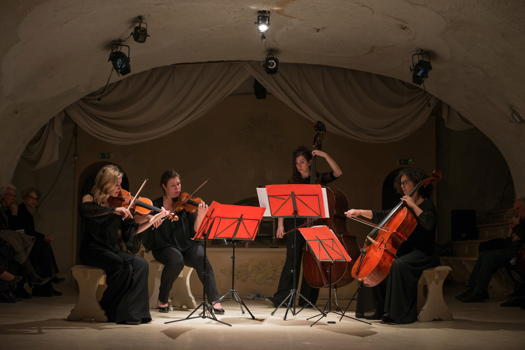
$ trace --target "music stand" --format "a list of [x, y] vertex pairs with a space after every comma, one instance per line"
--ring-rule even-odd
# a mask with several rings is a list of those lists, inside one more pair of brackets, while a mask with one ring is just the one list
[[214, 212], [215, 220], [208, 229], [208, 239], [222, 239], [231, 240], [232, 244], [232, 270], [231, 289], [218, 299], [218, 302], [222, 302], [228, 295], [232, 294], [232, 299], [240, 305], [241, 312], [244, 314], [244, 307], [248, 312], [252, 319], [256, 319], [235, 289], [235, 249], [236, 241], [241, 240], [254, 240], [258, 232], [265, 208], [250, 206], [228, 205], [213, 202], [210, 207]]
[[300, 228], [298, 229], [305, 239], [308, 246], [316, 258], [320, 262], [330, 262], [329, 267], [327, 270], [329, 285], [329, 291], [328, 300], [320, 314], [309, 317], [308, 320], [320, 316], [311, 326], [311, 327], [318, 323], [322, 318], [326, 317], [330, 313], [334, 313], [338, 315], [352, 319], [369, 324], [371, 323], [347, 316], [340, 312], [332, 310], [332, 269], [334, 262], [349, 262], [352, 260], [344, 247], [331, 229], [325, 225], [309, 227], [307, 228]]
[[[186, 318], [178, 320], [173, 320], [164, 323], [166, 324], [188, 320], [199, 318], [208, 319], [227, 325], [231, 327], [232, 325], [217, 319], [213, 311], [212, 305], [208, 302], [206, 290], [208, 273], [206, 261], [207, 259], [207, 240], [217, 218], [215, 215], [215, 211], [217, 206], [214, 201], [208, 209], [193, 239], [203, 240], [204, 254], [203, 253], [204, 276], [202, 298], [202, 302], [194, 308]], [[196, 316], [191, 316], [195, 313], [202, 308], [202, 310], [200, 314]]]
[[[294, 229], [292, 232], [297, 230], [297, 218], [327, 218], [329, 214], [326, 194], [326, 190], [322, 189], [319, 184], [289, 184], [285, 185], [270, 185], [266, 186], [268, 206], [273, 217], [294, 218]], [[295, 268], [297, 260], [297, 232], [294, 232], [293, 243], [293, 264], [291, 269], [292, 277], [292, 287], [287, 297], [272, 311], [271, 316], [285, 303], [287, 307], [283, 319], [287, 319], [288, 312], [291, 312], [293, 316], [297, 315], [303, 308], [296, 310], [296, 299], [298, 297], [317, 310], [321, 313], [324, 313], [312, 303], [297, 290], [297, 272]]]

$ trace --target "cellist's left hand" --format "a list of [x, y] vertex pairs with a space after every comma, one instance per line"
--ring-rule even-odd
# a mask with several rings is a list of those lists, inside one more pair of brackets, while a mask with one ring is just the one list
[[417, 206], [412, 197], [406, 195], [402, 197], [401, 200], [405, 202], [407, 206], [413, 209], [415, 209]]

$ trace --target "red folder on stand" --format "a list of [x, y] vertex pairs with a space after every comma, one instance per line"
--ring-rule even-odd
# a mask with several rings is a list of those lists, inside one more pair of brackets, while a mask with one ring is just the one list
[[329, 262], [349, 262], [352, 260], [348, 253], [335, 234], [328, 226], [323, 225], [304, 228], [298, 228], [305, 239], [310, 249], [313, 253], [318, 261]]

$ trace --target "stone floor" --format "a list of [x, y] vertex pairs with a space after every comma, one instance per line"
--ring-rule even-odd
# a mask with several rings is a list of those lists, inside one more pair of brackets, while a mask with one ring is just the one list
[[[415, 349], [525, 349], [525, 310], [517, 308], [501, 308], [498, 301], [481, 304], [463, 304], [455, 301], [453, 297], [447, 295], [447, 301], [454, 315], [454, 321], [417, 322], [407, 325], [386, 325], [376, 321], [370, 326], [350, 319], [339, 322], [334, 314], [313, 327], [306, 318], [316, 313], [312, 310], [304, 311], [286, 321], [282, 319], [284, 312], [280, 310], [273, 316], [269, 315], [273, 311], [262, 302], [249, 301], [248, 305], [256, 317], [255, 321], [241, 314], [237, 305], [230, 302], [225, 304], [226, 314], [218, 317], [223, 321], [231, 323], [230, 327], [205, 319], [198, 319], [165, 325], [164, 322], [186, 317], [189, 311], [174, 311], [168, 314], [161, 314], [152, 310], [153, 323], [137, 326], [102, 323], [70, 322], [65, 320], [75, 300], [75, 294], [72, 288], [60, 286], [65, 293], [63, 297], [35, 298], [14, 304], [0, 303], [0, 349], [180, 349], [280, 349]], [[338, 322], [329, 325], [325, 320]]]

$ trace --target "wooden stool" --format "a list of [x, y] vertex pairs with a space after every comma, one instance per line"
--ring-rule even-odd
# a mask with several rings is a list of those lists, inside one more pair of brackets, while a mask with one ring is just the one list
[[[439, 266], [434, 268], [424, 270], [418, 282], [417, 308], [419, 321], [431, 321], [436, 319], [445, 320], [452, 320], [452, 314], [444, 300], [443, 295], [443, 284], [446, 277], [452, 269], [448, 266]], [[426, 285], [427, 293], [426, 298], [424, 291]]]
[[102, 269], [84, 265], [76, 265], [72, 267], [72, 275], [78, 284], [79, 292], [77, 301], [66, 320], [77, 321], [86, 321], [107, 322], [107, 318], [104, 311], [101, 307], [98, 301], [101, 296], [96, 294], [100, 286], [104, 286], [106, 275]]
[[[170, 292], [171, 305], [176, 308], [195, 308], [197, 304], [191, 291], [190, 282], [190, 277], [194, 270], [193, 268], [185, 266], [174, 283]], [[151, 253], [148, 252], [143, 255], [149, 265], [148, 285], [149, 295], [149, 302], [150, 308], [156, 308], [158, 298], [161, 274], [163, 269], [163, 264], [155, 260]]]

